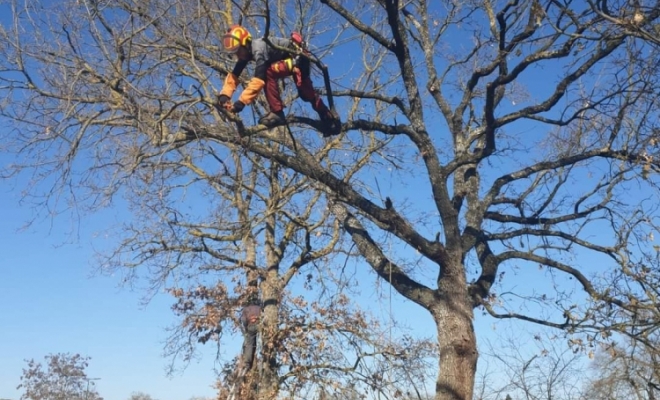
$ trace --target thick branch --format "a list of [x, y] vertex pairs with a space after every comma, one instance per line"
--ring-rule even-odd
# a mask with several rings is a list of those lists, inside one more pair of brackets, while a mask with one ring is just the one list
[[344, 229], [351, 237], [362, 255], [369, 264], [380, 277], [388, 282], [403, 296], [427, 309], [432, 305], [434, 296], [433, 291], [429, 288], [412, 279], [395, 264], [382, 253], [380, 246], [375, 243], [369, 234], [357, 218], [352, 215], [343, 205], [336, 203], [332, 205], [332, 210], [342, 224]]

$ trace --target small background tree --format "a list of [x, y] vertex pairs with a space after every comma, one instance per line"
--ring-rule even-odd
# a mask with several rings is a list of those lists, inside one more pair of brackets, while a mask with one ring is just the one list
[[128, 400], [157, 400], [148, 394], [141, 392], [135, 392], [133, 393], [132, 393]]
[[596, 400], [622, 399], [635, 400], [654, 400], [660, 396], [660, 361], [657, 352], [653, 351], [647, 346], [640, 346], [634, 341], [610, 347], [597, 353], [592, 366], [593, 379], [588, 382], [587, 389], [589, 399]]
[[96, 390], [94, 381], [87, 376], [86, 369], [90, 358], [76, 354], [59, 353], [45, 356], [45, 365], [32, 359], [27, 361], [27, 368], [23, 369], [23, 374], [20, 378], [21, 382], [17, 389], [23, 390], [20, 400], [103, 400]]

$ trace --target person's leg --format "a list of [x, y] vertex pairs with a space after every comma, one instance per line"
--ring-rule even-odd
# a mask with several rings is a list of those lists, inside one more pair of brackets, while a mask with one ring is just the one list
[[309, 76], [302, 73], [300, 69], [296, 68], [293, 74], [299, 96], [302, 100], [311, 104], [313, 109], [318, 113], [321, 118], [328, 113], [328, 109], [316, 90], [314, 89], [313, 84]]
[[256, 324], [249, 326], [244, 335], [243, 353], [243, 357], [242, 363], [246, 371], [249, 371], [252, 367], [254, 361], [257, 342], [257, 332], [258, 328]]
[[281, 97], [279, 85], [279, 80], [290, 75], [291, 75], [292, 63], [291, 61], [279, 61], [270, 65], [266, 72], [265, 91], [266, 99], [270, 109], [270, 113], [260, 119], [259, 123], [269, 126], [285, 123], [285, 117], [283, 111], [284, 106]]
[[283, 108], [283, 104], [281, 98], [279, 85], [279, 81], [282, 77], [280, 72], [276, 72], [273, 68], [273, 66], [268, 68], [266, 73], [265, 92], [267, 101], [271, 112], [276, 113], [282, 112]]
[[309, 102], [314, 110], [318, 113], [319, 117], [323, 123], [323, 136], [329, 136], [339, 134], [341, 129], [341, 124], [338, 115], [330, 110], [326, 106], [318, 92], [314, 89], [313, 84], [309, 75], [309, 67], [304, 64], [299, 68], [295, 68], [293, 73], [296, 86], [298, 90], [299, 96], [303, 101]]

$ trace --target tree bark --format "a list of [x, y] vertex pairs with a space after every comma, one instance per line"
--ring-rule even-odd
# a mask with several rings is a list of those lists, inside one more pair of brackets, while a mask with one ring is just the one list
[[258, 392], [258, 398], [261, 400], [268, 400], [276, 398], [279, 386], [276, 357], [277, 353], [277, 336], [279, 313], [279, 294], [276, 271], [274, 274], [269, 273], [261, 286], [262, 299], [264, 304], [261, 326], [261, 338], [262, 342], [261, 361], [257, 373], [260, 373]]
[[438, 332], [438, 344], [440, 349], [439, 366], [439, 371], [436, 383], [436, 400], [472, 400], [478, 357], [476, 338], [473, 325], [473, 311], [467, 290], [464, 267], [459, 263], [447, 267], [452, 273], [444, 273], [439, 282], [439, 296], [431, 310]]
[[[428, 310], [432, 315], [438, 331], [438, 344], [440, 351], [438, 377], [437, 375], [435, 400], [472, 400], [478, 355], [476, 345], [476, 338], [472, 322], [473, 318], [473, 304], [470, 298], [466, 278], [465, 268], [462, 262], [453, 260], [462, 260], [460, 250], [449, 254], [448, 262], [442, 266], [437, 289], [433, 290], [410, 278], [382, 252], [381, 248], [374, 242], [369, 233], [357, 218], [342, 204], [334, 203], [333, 212], [342, 223], [344, 228], [351, 236], [354, 243], [365, 259], [378, 274], [389, 282], [400, 294]], [[453, 241], [456, 246], [460, 243], [457, 239]]]

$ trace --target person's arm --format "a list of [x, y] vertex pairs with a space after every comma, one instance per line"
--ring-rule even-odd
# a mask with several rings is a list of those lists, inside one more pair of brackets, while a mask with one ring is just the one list
[[254, 77], [249, 81], [247, 86], [240, 96], [239, 101], [245, 105], [251, 104], [265, 85], [266, 73], [268, 66], [268, 47], [264, 40], [260, 39], [252, 41], [252, 55], [255, 62], [255, 70]]
[[234, 93], [238, 85], [238, 78], [246, 66], [248, 61], [240, 60], [235, 65], [232, 71], [226, 76], [222, 90], [220, 91], [219, 96], [226, 96], [229, 100]]

